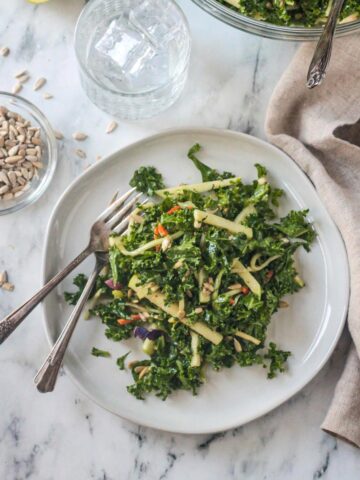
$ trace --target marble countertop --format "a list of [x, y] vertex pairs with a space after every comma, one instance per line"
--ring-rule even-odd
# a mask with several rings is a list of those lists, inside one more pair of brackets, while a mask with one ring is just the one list
[[[38, 308], [0, 349], [0, 480], [50, 480], [54, 479], [99, 480], [139, 479], [182, 480], [188, 475], [199, 480], [232, 479], [274, 479], [278, 480], [337, 479], [351, 480], [359, 478], [360, 455], [358, 450], [323, 433], [319, 427], [327, 410], [335, 385], [343, 367], [343, 358], [349, 342], [345, 335], [330, 361], [311, 383], [292, 399], [266, 416], [234, 430], [214, 435], [192, 436], [167, 434], [132, 424], [104, 411], [82, 395], [64, 374], [60, 377], [55, 393], [47, 395], [38, 394], [31, 380], [48, 351], [42, 324], [42, 311]], [[164, 128], [189, 125], [227, 128], [264, 137], [263, 126], [267, 104], [273, 88], [297, 48], [295, 44], [265, 40], [234, 30], [207, 15], [188, 0], [179, 1], [188, 17], [194, 42], [189, 81], [182, 97], [173, 108], [153, 119], [136, 123], [119, 122], [119, 127], [111, 136], [104, 133], [110, 118], [90, 103], [80, 87], [72, 45], [73, 26], [82, 7], [82, 0], [52, 0], [47, 4], [35, 7], [22, 0], [0, 3], [0, 44], [11, 49], [10, 56], [0, 59], [0, 90], [11, 90], [16, 72], [26, 68], [33, 77], [20, 94], [39, 105], [55, 127], [64, 133], [66, 140], [59, 145], [60, 158], [55, 178], [46, 194], [33, 206], [10, 216], [0, 218], [0, 271], [6, 269], [16, 287], [13, 293], [0, 291], [0, 317], [21, 303], [40, 286], [41, 259], [45, 228], [55, 202], [67, 185], [100, 155], [105, 155], [116, 149]], [[75, 145], [70, 136], [75, 130], [85, 131], [90, 135], [84, 147], [88, 153], [87, 159], [81, 160], [74, 155]], [[47, 78], [46, 91], [55, 95], [51, 101], [43, 99], [41, 93], [32, 91], [32, 82], [41, 75]]]

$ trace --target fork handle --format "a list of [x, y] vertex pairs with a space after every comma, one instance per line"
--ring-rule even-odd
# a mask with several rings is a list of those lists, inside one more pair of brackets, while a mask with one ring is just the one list
[[37, 305], [76, 267], [82, 262], [93, 252], [89, 245], [85, 250], [80, 253], [75, 259], [60, 272], [57, 274], [50, 280], [32, 297], [21, 306], [15, 310], [6, 317], [0, 321], [0, 344], [2, 344], [6, 339], [22, 322]]
[[316, 46], [314, 54], [307, 75], [307, 86], [310, 90], [320, 84], [325, 77], [328, 64], [330, 60], [332, 50], [333, 40], [338, 18], [344, 3], [344, 0], [334, 0], [329, 16], [319, 40]]
[[80, 297], [75, 307], [66, 324], [54, 345], [50, 353], [42, 366], [34, 378], [34, 382], [40, 392], [45, 393], [53, 391], [57, 380], [59, 370], [61, 366], [65, 352], [82, 311], [96, 281], [96, 279], [103, 265], [103, 264], [97, 261], [94, 270], [90, 276]]

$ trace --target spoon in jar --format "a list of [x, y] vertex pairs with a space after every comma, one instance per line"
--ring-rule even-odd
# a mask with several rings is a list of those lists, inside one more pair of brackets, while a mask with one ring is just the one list
[[307, 75], [307, 87], [311, 89], [321, 84], [326, 74], [326, 69], [330, 60], [334, 35], [338, 19], [344, 3], [344, 0], [333, 0], [328, 18], [323, 31], [317, 44]]

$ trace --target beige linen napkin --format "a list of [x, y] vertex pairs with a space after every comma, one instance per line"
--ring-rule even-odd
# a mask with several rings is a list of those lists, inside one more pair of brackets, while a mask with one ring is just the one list
[[351, 279], [351, 294], [348, 318], [348, 323], [353, 342], [344, 371], [335, 391], [331, 406], [322, 427], [326, 431], [344, 439], [360, 447], [360, 236], [360, 35], [336, 39], [334, 46], [330, 67], [324, 84], [309, 91], [305, 86], [307, 69], [314, 50], [314, 44], [306, 44], [302, 45], [274, 91], [268, 110], [266, 125], [267, 134], [270, 141], [291, 156], [311, 179], [328, 210], [340, 230], [346, 245], [349, 259]]

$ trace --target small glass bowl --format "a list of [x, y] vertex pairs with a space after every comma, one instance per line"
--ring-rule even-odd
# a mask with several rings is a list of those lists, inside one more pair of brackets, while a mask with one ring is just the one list
[[102, 110], [116, 117], [127, 120], [136, 120], [149, 118], [169, 108], [180, 96], [187, 80], [191, 48], [191, 40], [188, 22], [183, 12], [174, 0], [152, 0], [161, 7], [160, 9], [164, 16], [171, 15], [176, 18], [178, 30], [182, 36], [181, 40], [172, 44], [171, 52], [177, 52], [171, 62], [173, 70], [166, 82], [136, 90], [132, 92], [120, 87], [115, 87], [115, 82], [105, 82], [104, 78], [99, 78], [99, 72], [109, 72], [116, 68], [105, 57], [97, 63], [95, 68], [96, 45], [115, 20], [122, 19], [129, 20], [132, 11], [151, 0], [91, 0], [84, 7], [78, 19], [75, 31], [74, 46], [79, 68], [80, 78], [83, 89], [91, 101]]
[[38, 179], [33, 178], [29, 183], [30, 188], [22, 195], [17, 198], [6, 200], [0, 199], [0, 215], [3, 215], [15, 212], [33, 203], [40, 198], [47, 188], [54, 174], [58, 156], [56, 139], [54, 133], [50, 124], [42, 112], [35, 106], [27, 100], [19, 96], [0, 91], [0, 106], [4, 106], [9, 110], [18, 113], [26, 119], [30, 121], [33, 127], [39, 127], [41, 132], [42, 148], [42, 156], [41, 160], [44, 166], [38, 170]]
[[[290, 41], [314, 41], [318, 40], [323, 30], [323, 26], [312, 27], [290, 26], [285, 26], [277, 25], [245, 16], [229, 6], [223, 4], [216, 0], [191, 0], [214, 17], [231, 26], [244, 31], [266, 38]], [[343, 36], [354, 32], [360, 30], [360, 19], [354, 21], [337, 25], [336, 36]]]

